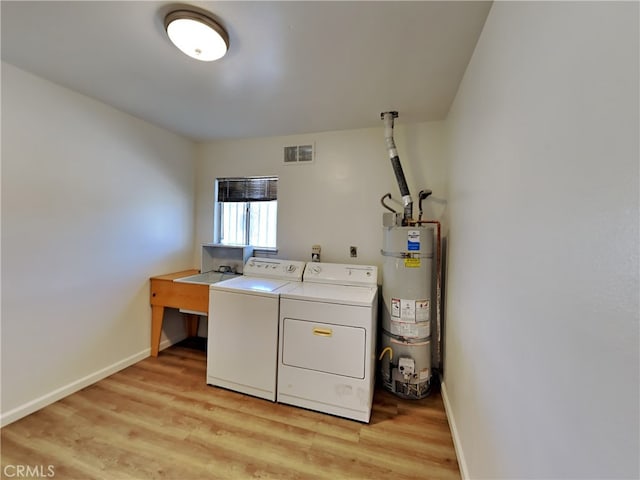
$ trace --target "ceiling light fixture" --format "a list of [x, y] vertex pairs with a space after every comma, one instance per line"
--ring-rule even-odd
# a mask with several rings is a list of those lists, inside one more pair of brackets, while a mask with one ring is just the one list
[[167, 14], [164, 21], [165, 29], [171, 41], [177, 48], [190, 57], [203, 61], [214, 61], [224, 56], [229, 46], [228, 34], [218, 23], [208, 16], [198, 12], [187, 10], [177, 10]]

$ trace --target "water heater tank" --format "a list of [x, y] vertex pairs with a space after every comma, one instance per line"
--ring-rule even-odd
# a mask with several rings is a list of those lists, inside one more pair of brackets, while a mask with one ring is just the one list
[[[431, 329], [434, 307], [434, 298], [432, 285], [434, 256], [434, 228], [430, 226], [399, 226], [386, 224], [383, 232], [382, 333], [382, 347], [390, 347], [391, 353], [381, 364], [381, 372], [384, 386], [398, 395], [413, 398], [420, 398], [428, 393], [428, 384], [431, 378]], [[413, 365], [414, 371], [410, 374], [406, 374], [408, 365]]]

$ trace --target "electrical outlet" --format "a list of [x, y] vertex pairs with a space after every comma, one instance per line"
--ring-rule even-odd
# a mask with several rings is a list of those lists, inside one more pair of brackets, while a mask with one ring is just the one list
[[357, 257], [357, 247], [355, 246], [350, 246], [350, 257], [354, 258]]

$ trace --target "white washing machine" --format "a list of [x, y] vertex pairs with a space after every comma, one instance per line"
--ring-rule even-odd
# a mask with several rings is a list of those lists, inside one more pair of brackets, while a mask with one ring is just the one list
[[276, 401], [276, 386], [279, 306], [280, 294], [293, 288], [301, 282], [305, 263], [298, 261], [251, 257], [244, 266], [243, 276], [211, 285], [209, 299], [208, 345], [207, 354], [207, 383], [273, 401]]
[[278, 370], [277, 401], [368, 423], [370, 419], [374, 391], [375, 365], [375, 349], [378, 305], [377, 267], [355, 265], [320, 263], [310, 263], [306, 266], [303, 282], [294, 288], [280, 295], [280, 332]]

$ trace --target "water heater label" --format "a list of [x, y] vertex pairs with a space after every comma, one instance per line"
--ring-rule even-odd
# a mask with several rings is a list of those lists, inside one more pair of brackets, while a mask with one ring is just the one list
[[430, 318], [430, 299], [424, 299], [417, 300], [409, 299], [403, 299], [391, 298], [391, 316], [395, 318], [395, 322], [411, 323], [428, 322]]
[[395, 298], [391, 298], [391, 316], [394, 317], [400, 317], [400, 299]]
[[405, 268], [420, 268], [421, 264], [421, 259], [419, 258], [408, 258], [404, 259], [404, 264]]
[[407, 338], [426, 338], [430, 336], [430, 322], [412, 323], [406, 323], [394, 321], [390, 322], [391, 334]]
[[409, 230], [408, 232], [408, 236], [407, 249], [410, 251], [419, 251], [420, 249], [420, 231], [418, 230]]
[[430, 317], [429, 312], [430, 314], [430, 301], [427, 299], [423, 300], [416, 300], [416, 321], [421, 322], [428, 321]]
[[409, 300], [401, 299], [401, 321], [412, 322], [416, 322], [416, 311], [415, 309], [416, 305], [414, 300]]

